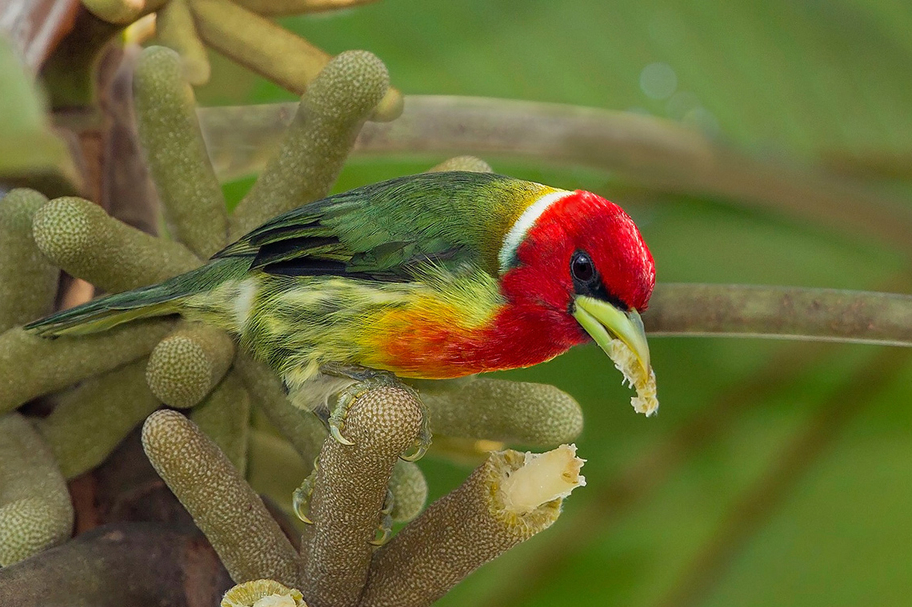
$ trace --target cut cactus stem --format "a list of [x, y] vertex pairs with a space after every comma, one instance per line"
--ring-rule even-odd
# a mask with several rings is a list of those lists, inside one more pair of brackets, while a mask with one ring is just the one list
[[534, 510], [543, 504], [559, 498], [566, 498], [575, 488], [586, 484], [585, 478], [579, 472], [585, 460], [576, 457], [576, 445], [564, 445], [542, 454], [526, 453], [523, 466], [511, 473], [501, 486], [505, 508], [510, 512], [521, 515]]

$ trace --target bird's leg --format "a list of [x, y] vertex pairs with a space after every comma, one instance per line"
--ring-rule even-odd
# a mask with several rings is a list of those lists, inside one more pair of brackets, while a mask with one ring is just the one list
[[410, 453], [399, 456], [406, 461], [415, 461], [423, 457], [431, 443], [432, 438], [427, 411], [414, 389], [403, 383], [391, 372], [353, 365], [327, 364], [321, 368], [322, 374], [354, 380], [351, 384], [338, 391], [329, 401], [335, 400], [334, 405], [328, 403], [328, 417], [323, 417], [333, 438], [342, 444], [349, 445], [354, 444], [342, 435], [348, 410], [359, 397], [371, 390], [382, 387], [395, 387], [408, 390], [422, 406], [422, 421], [421, 430]]
[[385, 383], [382, 385], [399, 385], [399, 379], [391, 372], [353, 364], [335, 363], [327, 363], [320, 366], [320, 371], [327, 375], [355, 380], [357, 382], [361, 382], [373, 380], [379, 378], [385, 378]]

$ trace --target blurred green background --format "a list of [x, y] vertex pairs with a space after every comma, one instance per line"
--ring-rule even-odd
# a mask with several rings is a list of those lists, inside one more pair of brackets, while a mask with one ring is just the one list
[[[503, 374], [511, 378], [554, 383], [581, 400], [587, 425], [578, 443], [589, 485], [573, 494], [556, 526], [475, 573], [439, 604], [507, 607], [523, 605], [727, 606], [910, 605], [912, 588], [912, 361], [907, 349], [718, 338], [663, 338], [651, 340], [662, 410], [653, 420], [634, 414], [611, 362], [595, 347], [583, 347], [538, 368]], [[908, 203], [912, 173], [912, 5], [903, 0], [641, 1], [451, 1], [385, 0], [331, 16], [285, 19], [282, 23], [332, 53], [360, 47], [377, 53], [389, 66], [394, 84], [407, 94], [456, 94], [536, 100], [640, 112], [679, 121], [761, 157], [837, 170]], [[778, 284], [910, 292], [906, 254], [844, 230], [802, 222], [780, 212], [651, 188], [608, 172], [507, 159], [490, 159], [496, 170], [562, 187], [591, 189], [621, 204], [635, 217], [654, 253], [660, 281]], [[202, 104], [216, 105], [289, 100], [293, 97], [227, 61], [216, 60], [213, 82], [198, 92]], [[339, 190], [396, 175], [424, 170], [444, 157], [412, 157], [351, 161], [338, 184]], [[459, 484], [469, 469], [428, 457], [423, 463], [435, 498]], [[227, 185], [236, 197], [250, 182]]]

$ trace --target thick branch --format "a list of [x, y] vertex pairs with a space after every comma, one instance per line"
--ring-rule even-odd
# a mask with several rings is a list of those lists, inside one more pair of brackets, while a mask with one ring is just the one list
[[912, 346], [912, 295], [843, 290], [735, 285], [686, 284], [670, 283], [657, 285], [648, 310], [643, 317], [649, 335], [721, 335], [747, 337], [767, 337], [905, 346]]
[[70, 542], [0, 571], [0, 594], [5, 604], [21, 607], [44, 607], [50, 605], [92, 605], [96, 607], [147, 606], [199, 607], [215, 605], [219, 597], [231, 585], [227, 573], [214, 552], [197, 532], [186, 532], [150, 523], [118, 523], [87, 532]]

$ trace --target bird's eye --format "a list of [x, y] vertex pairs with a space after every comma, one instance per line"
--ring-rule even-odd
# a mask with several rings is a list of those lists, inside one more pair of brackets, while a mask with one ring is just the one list
[[585, 252], [578, 251], [573, 254], [571, 261], [571, 273], [574, 279], [584, 283], [588, 283], [596, 277], [596, 271], [591, 259]]

